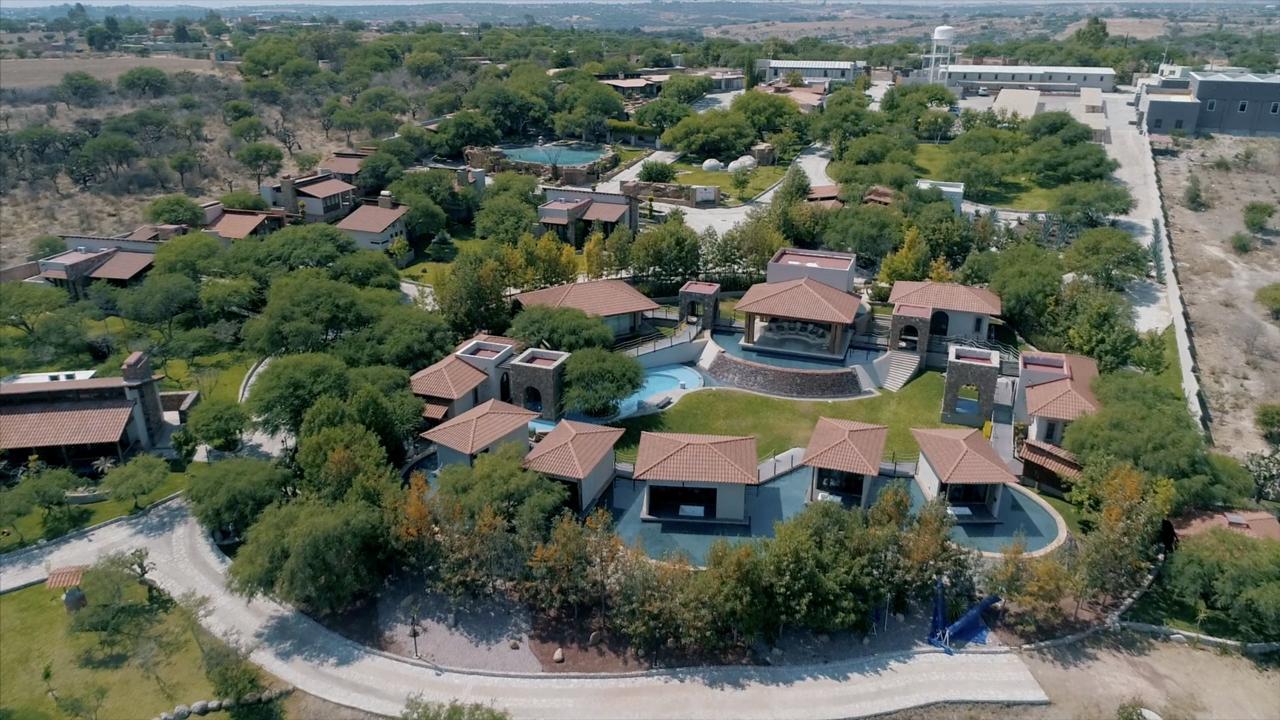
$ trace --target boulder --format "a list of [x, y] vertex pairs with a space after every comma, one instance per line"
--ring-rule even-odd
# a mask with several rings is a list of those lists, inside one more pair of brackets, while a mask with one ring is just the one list
[[595, 630], [591, 632], [588, 641], [588, 645], [593, 647], [598, 645], [603, 642], [604, 638], [603, 633], [599, 630]]
[[159, 716], [159, 720], [174, 720], [172, 714], [168, 712], [162, 712]]
[[225, 698], [221, 700], [221, 706], [223, 710], [228, 710], [237, 706], [237, 700], [233, 698]]
[[1187, 644], [1188, 642], [1187, 637], [1181, 634], [1174, 634], [1169, 637], [1170, 641], [1176, 644]]
[[773, 647], [770, 652], [771, 655], [779, 658], [783, 656], [784, 652], [780, 647]]
[[724, 170], [724, 165], [718, 160], [713, 158], [709, 158], [704, 160], [701, 166], [703, 171], [712, 172], [719, 172]]
[[222, 708], [222, 702], [219, 700], [212, 700], [207, 703], [207, 708], [209, 712], [219, 712]]
[[179, 705], [174, 708], [173, 714], [174, 720], [186, 720], [191, 714], [190, 708], [186, 705]]
[[191, 704], [190, 710], [193, 715], [203, 716], [209, 712], [209, 702], [201, 700], [203, 701], [197, 701]]
[[521, 646], [520, 645], [520, 641], [516, 639], [512, 639], [509, 643], [510, 649], [515, 650], [519, 650]]
[[260, 694], [255, 692], [251, 692], [246, 694], [239, 699], [239, 704], [248, 705], [257, 704], [260, 700]]
[[563, 663], [565, 660], [565, 654], [563, 648], [557, 648], [553, 654], [553, 662], [558, 663]]

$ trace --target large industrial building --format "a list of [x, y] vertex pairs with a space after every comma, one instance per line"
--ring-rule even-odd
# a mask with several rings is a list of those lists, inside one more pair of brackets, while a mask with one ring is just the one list
[[1280, 74], [1259, 74], [1246, 72], [1194, 71], [1183, 76], [1163, 77], [1142, 86], [1137, 101], [1139, 124], [1152, 134], [1211, 132], [1243, 134], [1280, 134]]
[[1113, 92], [1115, 85], [1115, 70], [1107, 67], [1040, 66], [951, 64], [941, 71], [947, 86], [969, 91], [984, 87], [993, 92], [1003, 88], [1033, 89], [1043, 92], [1076, 93], [1082, 88], [1093, 87], [1105, 92]]
[[865, 62], [859, 61], [783, 60], [762, 59], [757, 61], [756, 66], [762, 82], [766, 83], [781, 79], [794, 72], [798, 72], [806, 82], [828, 80], [834, 82], [851, 82], [860, 75], [865, 74], [867, 67]]

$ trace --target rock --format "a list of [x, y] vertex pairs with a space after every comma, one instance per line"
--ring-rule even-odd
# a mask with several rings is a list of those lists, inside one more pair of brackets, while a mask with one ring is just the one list
[[237, 701], [233, 698], [225, 698], [221, 700], [221, 706], [223, 710], [228, 710], [237, 706]]
[[862, 637], [862, 645], [866, 646], [869, 645], [871, 641], [871, 637], [869, 635]]
[[519, 640], [513, 639], [509, 642], [510, 649], [515, 650], [519, 650], [521, 646]]
[[553, 662], [558, 663], [563, 663], [565, 660], [565, 656], [563, 648], [557, 648], [553, 654]]
[[447, 627], [451, 628], [455, 628], [457, 624], [456, 613], [450, 612], [446, 619], [446, 623]]
[[1176, 644], [1187, 644], [1188, 640], [1185, 635], [1179, 634], [1174, 634], [1169, 637], [1170, 641]]
[[173, 720], [173, 715], [167, 712], [162, 712], [159, 717], [159, 720]]
[[260, 694], [255, 692], [250, 692], [240, 698], [239, 703], [243, 705], [248, 705], [257, 704], [260, 700]]
[[197, 701], [191, 704], [190, 710], [193, 715], [203, 716], [209, 712], [209, 703], [206, 701]]
[[179, 705], [175, 707], [173, 712], [174, 720], [184, 720], [192, 715], [189, 707], [185, 705]]
[[1144, 720], [1162, 720], [1162, 717], [1154, 711], [1144, 707], [1139, 708], [1139, 712], [1143, 719]]
[[896, 621], [900, 623], [905, 622], [905, 615], [902, 613], [895, 613], [893, 617]]
[[222, 708], [222, 702], [219, 700], [212, 700], [207, 703], [207, 708], [209, 712], [219, 712]]
[[588, 640], [588, 644], [593, 647], [598, 645], [603, 642], [604, 638], [603, 633], [597, 629], [591, 632]]

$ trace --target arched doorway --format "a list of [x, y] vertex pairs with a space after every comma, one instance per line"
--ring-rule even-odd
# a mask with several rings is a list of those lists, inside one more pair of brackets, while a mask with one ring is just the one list
[[509, 373], [504, 372], [501, 376], [500, 381], [500, 400], [507, 403], [511, 403], [511, 393]]
[[697, 301], [690, 301], [687, 306], [685, 315], [686, 319], [695, 320], [699, 318], [700, 314], [701, 304]]
[[943, 311], [935, 311], [932, 315], [930, 321], [930, 335], [934, 337], [944, 337], [949, 335], [949, 315]]
[[919, 330], [913, 325], [907, 325], [901, 328], [899, 336], [899, 349], [910, 351], [917, 351], [919, 343]]
[[523, 403], [525, 409], [541, 412], [542, 408], [542, 402], [540, 390], [532, 386], [525, 387]]

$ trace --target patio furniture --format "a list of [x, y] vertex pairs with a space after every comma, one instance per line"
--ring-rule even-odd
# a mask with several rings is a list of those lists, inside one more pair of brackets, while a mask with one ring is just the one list
[[958, 519], [964, 519], [973, 517], [973, 511], [969, 508], [965, 506], [948, 506], [947, 510], [949, 514]]

